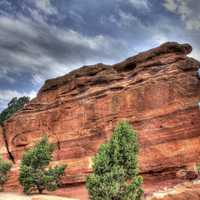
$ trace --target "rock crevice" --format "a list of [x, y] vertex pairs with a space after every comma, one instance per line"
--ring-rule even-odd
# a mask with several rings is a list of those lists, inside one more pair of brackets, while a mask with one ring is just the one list
[[[5, 145], [6, 152], [3, 152], [3, 154], [7, 154], [8, 155], [8, 159], [10, 159], [14, 164], [15, 162], [14, 157], [13, 156], [10, 150], [9, 151], [9, 146], [6, 134], [6, 130], [4, 124], [1, 124], [0, 127], [1, 131], [0, 132], [2, 134], [2, 138], [1, 136], [0, 138], [2, 141], [1, 142], [4, 147]], [[0, 153], [2, 153], [1, 151]]]

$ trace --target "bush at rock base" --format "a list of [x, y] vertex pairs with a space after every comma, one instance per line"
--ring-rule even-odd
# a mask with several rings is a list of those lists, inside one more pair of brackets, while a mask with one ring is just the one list
[[31, 149], [26, 152], [23, 156], [20, 167], [20, 171], [19, 180], [24, 189], [24, 192], [28, 194], [37, 191], [42, 194], [43, 190], [53, 191], [56, 190], [59, 186], [61, 177], [65, 174], [64, 173], [66, 166], [57, 166], [53, 168], [49, 168], [48, 166], [50, 162], [51, 160], [52, 162], [52, 154], [55, 148], [55, 145], [49, 143], [47, 137], [45, 137]]
[[138, 146], [137, 136], [131, 127], [127, 122], [121, 122], [114, 131], [113, 135], [111, 139], [108, 143], [102, 145], [93, 160], [93, 173], [87, 177], [87, 187], [89, 192], [89, 196], [91, 200], [138, 200], [141, 198], [143, 191], [140, 187], [142, 183], [142, 177], [138, 175], [139, 171], [137, 162]]
[[10, 172], [11, 166], [11, 162], [4, 160], [3, 159], [0, 155], [0, 191], [4, 190], [3, 189], [3, 187], [4, 183], [7, 181], [8, 175], [9, 170]]

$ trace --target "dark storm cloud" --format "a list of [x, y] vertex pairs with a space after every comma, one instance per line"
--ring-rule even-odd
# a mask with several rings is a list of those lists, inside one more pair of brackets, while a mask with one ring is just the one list
[[44, 75], [45, 79], [53, 74], [57, 75], [61, 72], [63, 73], [69, 71], [69, 66], [74, 66], [86, 63], [104, 59], [106, 60], [110, 60], [116, 56], [117, 58], [124, 47], [122, 41], [116, 41], [111, 38], [100, 35], [93, 37], [88, 37], [70, 29], [62, 29], [52, 25], [51, 27], [46, 23], [37, 23], [21, 16], [16, 19], [9, 17], [2, 17], [0, 19], [0, 44], [1, 42], [0, 51], [0, 65], [5, 74], [11, 71], [16, 73], [27, 72], [34, 74]]
[[[166, 32], [167, 26], [163, 27], [163, 23], [145, 20], [146, 18], [151, 19], [153, 5], [146, 0], [129, 0], [125, 2], [121, 0], [100, 1], [94, 0], [86, 0], [84, 3], [77, 0], [71, 1], [59, 1], [42, 0], [12, 1], [4, 0], [5, 8], [9, 5], [9, 9], [17, 10], [16, 14], [0, 15], [0, 63], [5, 79], [10, 81], [14, 81], [14, 77], [8, 76], [9, 72], [16, 73], [23, 73], [29, 72], [32, 76], [34, 81], [39, 82], [47, 78], [56, 76], [67, 72], [75, 67], [85, 64], [97, 62], [113, 62], [119, 60], [127, 55], [131, 52], [131, 54], [143, 48], [144, 44], [157, 44], [166, 39]], [[77, 28], [76, 24], [80, 25]], [[170, 22], [164, 21], [168, 24]], [[138, 49], [135, 49], [136, 45]]]
[[[55, 6], [57, 1], [42, 0], [32, 1], [34, 0], [22, 1], [8, 1], [4, 0], [4, 12], [9, 4], [9, 9], [18, 10], [14, 15], [9, 14], [0, 16], [0, 65], [3, 72], [1, 77], [14, 83], [15, 77], [8, 76], [10, 72], [17, 74], [29, 72], [32, 76], [32, 81], [37, 83], [43, 81], [44, 79], [66, 73], [74, 68], [84, 64], [90, 64], [96, 62], [112, 62], [117, 61], [125, 57], [128, 51], [128, 37], [133, 37], [132, 42], [136, 42], [141, 34], [139, 34], [143, 29], [147, 37], [149, 33], [139, 20], [129, 12], [125, 12], [120, 8], [123, 4], [121, 0], [113, 1], [102, 1], [100, 4], [99, 1], [84, 1], [84, 4], [79, 1], [59, 1], [60, 5]], [[130, 0], [128, 4], [124, 4], [124, 9], [130, 5], [137, 9], [143, 8], [149, 10], [147, 0], [139, 1]], [[135, 28], [135, 32], [139, 37], [135, 37], [129, 35], [132, 30], [131, 26]], [[104, 27], [109, 28], [110, 32], [106, 32]], [[57, 21], [59, 25], [53, 23], [53, 19]], [[72, 25], [79, 24], [78, 28]], [[117, 35], [116, 33], [122, 33]]]

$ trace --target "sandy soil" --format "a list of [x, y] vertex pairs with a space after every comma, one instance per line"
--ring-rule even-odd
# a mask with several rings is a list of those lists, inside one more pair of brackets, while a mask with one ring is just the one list
[[44, 195], [38, 195], [28, 196], [20, 194], [14, 193], [0, 193], [0, 200], [78, 200], [76, 199], [72, 199], [61, 197], [54, 196]]
[[[200, 180], [194, 180], [196, 181], [192, 181], [188, 182], [188, 181], [184, 183], [180, 184], [177, 185], [172, 188], [166, 188], [165, 190], [156, 192], [151, 196], [147, 197], [146, 200], [155, 200], [162, 199], [166, 197], [171, 196], [169, 197], [177, 196], [177, 199], [177, 200], [180, 199], [180, 200], [183, 199], [178, 197], [181, 194], [190, 193], [190, 194], [200, 190]], [[191, 200], [193, 199], [191, 198], [187, 200]], [[188, 197], [184, 198], [185, 199]], [[192, 197], [192, 195], [190, 196]]]

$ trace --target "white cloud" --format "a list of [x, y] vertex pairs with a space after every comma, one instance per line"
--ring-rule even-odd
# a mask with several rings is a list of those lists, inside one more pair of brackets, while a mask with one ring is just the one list
[[0, 76], [0, 80], [5, 80], [9, 82], [10, 83], [14, 83], [15, 81], [15, 79], [14, 79], [8, 75], [9, 71], [8, 73], [9, 70], [7, 68], [3, 68], [2, 66], [0, 67], [1, 71]]
[[139, 21], [135, 16], [129, 13], [125, 13], [124, 11], [120, 10], [119, 9], [120, 23], [117, 22], [117, 24], [124, 26], [128, 26], [127, 27], [132, 25], [138, 23]]
[[[117, 14], [118, 12], [118, 16], [116, 15], [112, 15], [109, 17], [109, 21], [112, 23], [113, 23], [120, 28], [125, 28], [140, 27], [141, 29], [145, 29], [145, 26], [141, 23], [140, 19], [133, 15], [132, 13], [128, 12], [126, 12], [122, 11], [124, 10], [118, 9]], [[104, 22], [105, 21], [101, 22], [104, 23]]]
[[138, 9], [149, 9], [149, 4], [150, 6], [149, 1], [150, 0], [128, 0], [131, 5]]
[[200, 16], [199, 18], [191, 20], [188, 20], [186, 24], [186, 28], [189, 30], [196, 30], [196, 31], [200, 30]]
[[172, 12], [175, 12], [177, 8], [177, 4], [176, 4], [175, 0], [165, 0], [165, 2], [163, 4], [166, 9]]
[[0, 90], [0, 111], [4, 109], [12, 98], [16, 97], [29, 96], [32, 100], [32, 98], [36, 97], [36, 91], [33, 91], [33, 90], [27, 93], [28, 92], [21, 92], [14, 90]]
[[29, 96], [30, 98], [34, 98], [36, 96], [36, 92], [32, 90], [33, 91], [27, 92], [21, 92], [14, 90], [0, 90], [0, 100], [9, 100], [13, 98], [14, 97], [19, 97], [17, 98], [24, 96]]
[[192, 57], [198, 60], [200, 60], [200, 50], [197, 46], [196, 48], [193, 48], [193, 50], [191, 54], [189, 55]]
[[34, 74], [32, 77], [32, 83], [35, 85], [41, 85], [44, 81], [44, 77], [43, 77], [38, 74]]
[[194, 30], [200, 30], [200, 15], [199, 11], [200, 7], [200, 1], [192, 0], [165, 0], [163, 4], [164, 7], [169, 11], [180, 16], [181, 20], [184, 22], [186, 29], [191, 31]]
[[180, 15], [183, 20], [190, 16], [192, 14], [192, 10], [190, 8], [188, 2], [190, 1], [184, 0], [164, 0], [163, 6], [169, 11], [174, 13]]
[[44, 13], [50, 15], [56, 15], [58, 12], [56, 8], [56, 7], [53, 6], [50, 0], [34, 0], [35, 6]]

